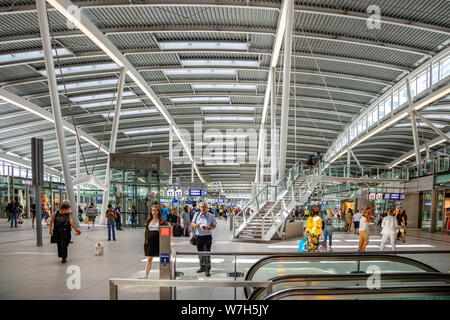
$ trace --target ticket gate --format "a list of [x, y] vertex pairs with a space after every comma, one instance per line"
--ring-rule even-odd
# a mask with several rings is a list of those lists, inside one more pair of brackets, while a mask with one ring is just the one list
[[[171, 226], [161, 226], [160, 229], [160, 280], [170, 280], [174, 279], [173, 270], [172, 242], [173, 230]], [[160, 287], [160, 300], [172, 300], [173, 293], [173, 289], [170, 287]]]

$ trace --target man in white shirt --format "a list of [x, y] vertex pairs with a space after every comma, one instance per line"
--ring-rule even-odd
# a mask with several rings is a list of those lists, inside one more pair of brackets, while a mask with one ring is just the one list
[[360, 220], [362, 215], [361, 215], [360, 211], [356, 211], [358, 212], [353, 216], [353, 220], [354, 224], [355, 233], [356, 235], [359, 231], [359, 226]]
[[397, 227], [398, 229], [397, 221], [393, 214], [392, 210], [388, 210], [388, 216], [385, 217], [382, 221], [381, 225], [382, 229], [381, 233], [382, 237], [381, 242], [380, 251], [383, 251], [385, 245], [388, 239], [390, 239], [391, 247], [392, 247], [392, 251], [396, 251], [395, 244], [396, 237]]

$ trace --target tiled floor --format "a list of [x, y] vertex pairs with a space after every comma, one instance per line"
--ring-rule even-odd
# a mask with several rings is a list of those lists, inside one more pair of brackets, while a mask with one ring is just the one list
[[[128, 229], [118, 232], [118, 242], [106, 241], [106, 229], [103, 225], [88, 230], [86, 226], [82, 226], [82, 236], [73, 236], [74, 243], [69, 246], [69, 256], [67, 265], [60, 264], [56, 251], [56, 245], [49, 243], [48, 226], [43, 226], [44, 246], [36, 247], [35, 230], [31, 228], [31, 221], [27, 220], [17, 228], [10, 228], [5, 219], [0, 221], [0, 299], [109, 299], [109, 278], [137, 278], [143, 274], [145, 266], [145, 257], [143, 251], [144, 229], [132, 230]], [[237, 271], [245, 274], [251, 265], [265, 255], [255, 256], [244, 256], [245, 252], [256, 252], [277, 254], [283, 252], [297, 252], [299, 238], [268, 243], [250, 243], [231, 239], [229, 223], [219, 219], [217, 229], [213, 231], [214, 237], [212, 252], [235, 252], [240, 254], [235, 262], [235, 256], [212, 256], [212, 278], [205, 278], [204, 274], [197, 274], [198, 264], [196, 255], [177, 254], [177, 271], [183, 273], [183, 279], [232, 279], [226, 273]], [[437, 234], [424, 233], [419, 230], [408, 230], [407, 242], [399, 244], [398, 250], [410, 251], [415, 250], [450, 250], [450, 237]], [[177, 290], [177, 298], [182, 299], [234, 299], [234, 289], [206, 287], [193, 289], [187, 288]], [[120, 299], [159, 299], [159, 292], [158, 288], [138, 287], [120, 287], [119, 292]], [[333, 248], [335, 252], [346, 251], [356, 251], [358, 236], [352, 233], [343, 233], [335, 232], [333, 236]], [[442, 272], [450, 272], [450, 254], [408, 255], [433, 266]], [[81, 289], [68, 290], [66, 283], [70, 275], [66, 272], [70, 265], [77, 265], [81, 271]], [[173, 250], [179, 252], [195, 252], [195, 248], [189, 244], [189, 238], [173, 238]], [[371, 233], [371, 240], [368, 250], [379, 250], [380, 237], [379, 230], [373, 229]], [[105, 248], [105, 256], [97, 257], [93, 254], [96, 241], [102, 241]], [[159, 259], [154, 259], [150, 279], [159, 279]], [[242, 289], [236, 289], [237, 298], [243, 298]], [[276, 269], [280, 274], [286, 271]]]

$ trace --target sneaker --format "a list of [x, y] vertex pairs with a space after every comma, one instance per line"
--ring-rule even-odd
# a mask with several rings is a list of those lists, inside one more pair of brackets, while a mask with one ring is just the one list
[[195, 272], [200, 273], [205, 272], [205, 269], [203, 268], [201, 268]]
[[144, 275], [140, 277], [137, 279], [145, 280], [143, 279], [148, 279], [148, 276]]
[[61, 263], [64, 263], [62, 264], [66, 263], [66, 258], [62, 258]]
[[116, 241], [116, 239], [113, 239], [113, 241]]
[[205, 270], [205, 275], [208, 277], [212, 276], [211, 275], [209, 270], [207, 270], [206, 272]]
[[111, 241], [111, 239], [108, 239], [108, 241]]

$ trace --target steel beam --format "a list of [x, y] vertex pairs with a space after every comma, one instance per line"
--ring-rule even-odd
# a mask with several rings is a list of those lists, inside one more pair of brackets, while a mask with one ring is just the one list
[[120, 51], [87, 17], [81, 12], [79, 17], [75, 16], [71, 11], [73, 4], [70, 0], [47, 0], [51, 5], [76, 26], [91, 40], [98, 46], [117, 64], [121, 67], [125, 68], [127, 74], [139, 87], [152, 102], [156, 107], [168, 123], [173, 126], [174, 133], [177, 135], [190, 160], [192, 161], [197, 174], [202, 182], [205, 183], [195, 163], [190, 149], [186, 143], [178, 127], [162, 102], [145, 80], [138, 72], [134, 66], [126, 59]]
[[448, 142], [450, 143], [450, 138], [438, 128], [430, 121], [426, 118], [424, 117], [419, 113], [415, 111], [412, 113], [417, 116], [429, 126], [439, 135]]
[[408, 100], [410, 117], [411, 119], [412, 130], [414, 143], [414, 147], [416, 156], [416, 162], [418, 169], [422, 161], [421, 160], [418, 132], [417, 127], [416, 118], [414, 113], [413, 104], [413, 99], [410, 86], [409, 78], [406, 78], [406, 85]]
[[46, 67], [52, 107], [55, 127], [58, 145], [61, 158], [61, 164], [63, 171], [64, 181], [68, 198], [70, 202], [70, 206], [72, 211], [72, 221], [76, 227], [79, 227], [79, 223], [72, 182], [72, 178], [70, 170], [70, 166], [67, 154], [64, 131], [56, 79], [49, 28], [48, 19], [46, 9], [46, 4], [45, 0], [37, 0], [36, 3], [42, 41]]
[[293, 0], [286, 0], [287, 13], [284, 37], [283, 83], [282, 90], [281, 120], [280, 125], [280, 161], [279, 165], [280, 169], [279, 174], [279, 179], [284, 176], [286, 168], [286, 156], [287, 144], [288, 126], [289, 106], [290, 84], [291, 59], [292, 51], [292, 38], [293, 28], [294, 12], [293, 7], [294, 5]]
[[[277, 133], [276, 112], [277, 108], [276, 101], [276, 81], [273, 80], [271, 84], [271, 116], [270, 120], [271, 130], [271, 183], [273, 186], [276, 184], [278, 168], [277, 161], [277, 152], [276, 148], [277, 142]], [[271, 72], [272, 74], [272, 79], [276, 79], [275, 76], [275, 68], [272, 68]]]
[[[109, 148], [111, 153], [115, 153], [116, 147], [117, 137], [120, 118], [120, 113], [123, 93], [126, 75], [126, 71], [122, 68], [119, 76], [117, 94], [112, 127], [111, 133], [110, 144]], [[103, 192], [102, 202], [102, 206], [100, 218], [100, 223], [105, 225], [106, 221], [106, 215], [107, 207], [109, 203], [110, 183], [110, 156], [108, 156], [106, 169], [105, 184], [105, 188]]]

